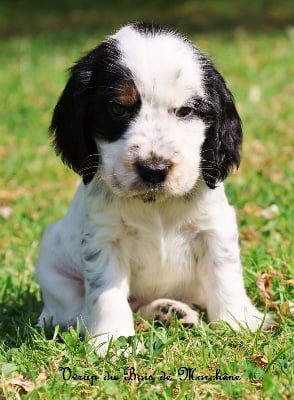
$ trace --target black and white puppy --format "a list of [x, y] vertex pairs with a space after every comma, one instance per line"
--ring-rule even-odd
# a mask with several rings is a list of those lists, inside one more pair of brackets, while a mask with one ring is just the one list
[[103, 355], [111, 338], [134, 335], [133, 309], [146, 319], [158, 318], [164, 321], [173, 320], [175, 313], [183, 323], [197, 324], [198, 314], [193, 308], [194, 303], [206, 308], [208, 321], [225, 320], [236, 330], [242, 325], [254, 331], [262, 324], [265, 329], [271, 324], [271, 318], [262, 314], [251, 303], [245, 292], [240, 260], [235, 212], [228, 203], [222, 183], [234, 166], [238, 167], [240, 159], [239, 153], [242, 137], [241, 123], [230, 92], [221, 76], [207, 58], [189, 41], [171, 30], [144, 23], [136, 23], [124, 27], [80, 60], [72, 67], [69, 79], [54, 111], [51, 128], [56, 149], [65, 163], [82, 176], [83, 180], [65, 217], [48, 228], [43, 239], [36, 270], [36, 277], [42, 289], [44, 308], [39, 318], [39, 325], [51, 323], [65, 328], [80, 321], [95, 338], [93, 342]]

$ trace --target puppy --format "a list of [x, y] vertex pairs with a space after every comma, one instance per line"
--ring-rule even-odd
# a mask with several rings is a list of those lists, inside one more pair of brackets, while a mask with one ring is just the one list
[[38, 325], [51, 324], [66, 328], [80, 321], [80, 326], [87, 328], [99, 353], [104, 354], [111, 338], [135, 335], [132, 310], [149, 320], [156, 318], [169, 322], [176, 316], [185, 324], [197, 324], [198, 314], [193, 308], [194, 304], [206, 308], [208, 321], [224, 320], [237, 330], [243, 325], [253, 331], [270, 326], [272, 321], [253, 306], [245, 292], [240, 260], [235, 212], [228, 203], [222, 182], [234, 167], [239, 167], [242, 136], [241, 123], [230, 92], [221, 76], [209, 60], [189, 41], [171, 30], [150, 24], [136, 23], [124, 27], [77, 62], [70, 71], [70, 77], [54, 111], [51, 129], [54, 144], [63, 161], [83, 178], [65, 218], [51, 225], [45, 232], [36, 269], [36, 277], [42, 291], [44, 306]]

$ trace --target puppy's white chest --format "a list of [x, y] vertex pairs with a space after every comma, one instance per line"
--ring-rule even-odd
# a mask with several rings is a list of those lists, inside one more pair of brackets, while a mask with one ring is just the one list
[[195, 259], [193, 252], [193, 235], [196, 236], [197, 232], [188, 234], [176, 229], [166, 230], [162, 227], [149, 231], [139, 231], [132, 247], [132, 257], [130, 261], [130, 290], [132, 295], [153, 299], [161, 297], [169, 297], [181, 299], [186, 298], [188, 293], [195, 282], [197, 271]]

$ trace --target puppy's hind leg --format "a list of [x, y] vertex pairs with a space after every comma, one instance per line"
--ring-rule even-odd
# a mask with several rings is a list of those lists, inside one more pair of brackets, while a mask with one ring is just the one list
[[[44, 305], [42, 312], [38, 320], [38, 326], [49, 325], [55, 326], [58, 325], [64, 330], [70, 326], [76, 326], [78, 317], [83, 320], [84, 291], [83, 286], [83, 280], [79, 281], [68, 277], [61, 276], [59, 272], [54, 271], [54, 266], [51, 270], [47, 268], [46, 278], [40, 274], [36, 275], [41, 288]], [[81, 333], [83, 333], [83, 322], [81, 325], [82, 330]]]
[[[40, 255], [36, 267], [36, 278], [41, 288], [44, 305], [43, 310], [39, 317], [37, 326], [59, 325], [63, 329], [77, 325], [77, 317], [83, 319], [84, 295], [84, 282], [81, 276], [72, 269], [66, 266], [66, 261], [62, 255], [57, 253], [56, 246], [53, 247], [51, 230], [48, 235], [47, 231], [42, 241]], [[83, 334], [83, 321], [81, 321], [80, 327]]]

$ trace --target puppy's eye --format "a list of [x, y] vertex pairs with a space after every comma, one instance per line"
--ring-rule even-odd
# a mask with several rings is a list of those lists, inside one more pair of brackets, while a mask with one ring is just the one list
[[110, 103], [108, 107], [109, 112], [113, 117], [118, 118], [124, 118], [128, 116], [129, 112], [129, 110], [125, 107], [117, 103]]
[[194, 109], [191, 107], [185, 106], [177, 109], [175, 113], [178, 118], [186, 119], [193, 116], [194, 112]]

